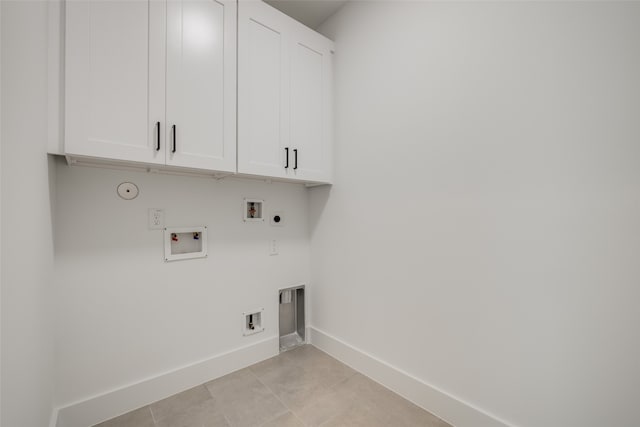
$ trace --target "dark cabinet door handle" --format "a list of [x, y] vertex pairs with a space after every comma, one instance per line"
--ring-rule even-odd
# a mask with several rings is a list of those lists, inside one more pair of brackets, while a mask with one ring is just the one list
[[289, 148], [287, 147], [285, 147], [285, 151], [286, 161], [284, 168], [286, 169], [289, 168]]
[[160, 133], [160, 127], [161, 123], [158, 121], [156, 124], [156, 129], [157, 133], [156, 138], [157, 138], [156, 143], [156, 151], [159, 151], [160, 149], [160, 138], [161, 140]]
[[293, 149], [294, 153], [294, 165], [293, 169], [296, 170], [298, 167], [298, 151], [297, 149]]
[[175, 153], [176, 151], [176, 125], [172, 125], [172, 136], [173, 140], [172, 149], [172, 153]]

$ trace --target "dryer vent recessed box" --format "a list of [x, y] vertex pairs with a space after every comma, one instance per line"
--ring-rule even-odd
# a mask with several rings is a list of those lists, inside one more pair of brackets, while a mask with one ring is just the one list
[[202, 258], [207, 256], [207, 227], [201, 226], [198, 227], [165, 228], [164, 237], [165, 261], [171, 261], [198, 258]]

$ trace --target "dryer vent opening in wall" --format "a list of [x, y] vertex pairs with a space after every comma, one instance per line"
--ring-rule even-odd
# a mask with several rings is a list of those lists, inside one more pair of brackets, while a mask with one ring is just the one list
[[279, 290], [279, 334], [280, 352], [285, 351], [306, 343], [305, 306], [305, 290], [304, 286], [300, 286], [292, 288]]

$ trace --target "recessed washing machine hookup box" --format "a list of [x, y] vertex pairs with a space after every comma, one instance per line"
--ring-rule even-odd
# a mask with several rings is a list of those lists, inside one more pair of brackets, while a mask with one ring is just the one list
[[165, 228], [164, 235], [164, 243], [165, 261], [172, 261], [199, 258], [203, 258], [207, 256], [207, 227], [203, 226], [197, 227]]
[[242, 312], [242, 332], [244, 336], [252, 335], [260, 332], [264, 331], [263, 321], [263, 317], [264, 307], [259, 309], [253, 310], [246, 312]]
[[256, 199], [244, 199], [243, 204], [243, 220], [246, 222], [260, 222], [264, 221], [264, 200]]

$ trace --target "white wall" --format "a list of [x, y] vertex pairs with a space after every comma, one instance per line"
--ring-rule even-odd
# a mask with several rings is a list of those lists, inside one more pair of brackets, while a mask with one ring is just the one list
[[640, 289], [640, 126], [640, 3], [526, 2], [351, 2], [326, 23], [322, 31], [336, 40], [335, 73], [336, 117], [335, 186], [313, 189], [310, 204], [312, 238], [313, 326], [517, 426], [629, 426], [637, 424], [637, 391], [640, 380], [640, 341], [638, 337]]
[[53, 330], [51, 318], [51, 279], [53, 267], [53, 252], [48, 167], [46, 151], [47, 109], [46, 88], [47, 79], [46, 46], [47, 7], [45, 2], [1, 1], [0, 5], [2, 18], [1, 27], [2, 78], [1, 91], [2, 130], [1, 163], [2, 201], [1, 293], [2, 399], [0, 424], [4, 427], [40, 427], [48, 425], [52, 409], [53, 377]]
[[[57, 163], [56, 219], [57, 313], [57, 382], [56, 405], [62, 406], [132, 384], [157, 375], [278, 335], [278, 289], [309, 281], [308, 191], [300, 185], [231, 179], [220, 180], [68, 166], [61, 160]], [[208, 258], [164, 263], [162, 231], [147, 229], [147, 208], [164, 208], [167, 226], [208, 225]], [[265, 199], [267, 211], [280, 210], [285, 212], [285, 225], [279, 228], [266, 223], [243, 223], [241, 206], [244, 197]], [[265, 307], [264, 332], [244, 338], [241, 332], [241, 312]], [[117, 184], [125, 181], [135, 182], [141, 191], [138, 198], [131, 201], [121, 200], [116, 193]], [[268, 256], [270, 238], [277, 238], [280, 255]], [[272, 354], [278, 351], [276, 339]]]
[[[2, 241], [2, 228], [3, 224], [2, 219], [2, 202], [3, 198], [2, 187], [2, 111], [2, 53], [2, 8], [0, 5], [0, 242]], [[2, 338], [1, 340], [2, 332], [2, 257], [2, 245], [0, 244], [0, 425], [2, 425], [2, 404], [3, 400], [2, 393]]]

